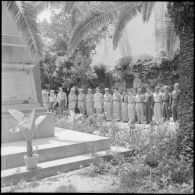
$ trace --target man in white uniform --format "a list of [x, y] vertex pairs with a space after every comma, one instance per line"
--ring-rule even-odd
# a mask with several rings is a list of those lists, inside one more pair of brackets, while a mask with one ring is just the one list
[[109, 89], [107, 88], [105, 88], [104, 101], [104, 111], [106, 116], [106, 120], [110, 121], [112, 119], [111, 114], [111, 110], [112, 100], [112, 96], [109, 92]]
[[118, 88], [114, 88], [113, 99], [113, 108], [114, 114], [113, 112], [114, 117], [117, 121], [121, 121], [120, 120], [121, 116], [120, 118], [121, 112], [120, 111], [121, 97], [120, 93], [118, 92]]
[[59, 116], [62, 116], [63, 115], [63, 111], [64, 111], [67, 105], [67, 97], [65, 91], [64, 93], [62, 88], [60, 88], [60, 90], [57, 96], [57, 100], [59, 104]]
[[92, 89], [88, 88], [88, 92], [86, 96], [86, 102], [87, 116], [89, 116], [93, 114], [93, 106], [94, 96], [91, 92], [91, 90]]
[[84, 94], [82, 89], [79, 89], [78, 100], [78, 106], [80, 113], [80, 114], [84, 114], [85, 104], [85, 94]]
[[102, 106], [103, 100], [102, 95], [99, 91], [99, 90], [98, 86], [96, 89], [96, 93], [94, 95], [94, 106], [96, 113], [102, 113]]

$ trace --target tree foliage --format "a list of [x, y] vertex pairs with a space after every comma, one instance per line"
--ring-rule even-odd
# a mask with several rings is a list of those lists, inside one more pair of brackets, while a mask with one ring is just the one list
[[37, 12], [34, 6], [33, 6], [27, 1], [3, 1], [2, 3], [3, 7], [9, 11], [16, 23], [19, 30], [21, 31], [27, 42], [28, 47], [33, 55], [42, 55], [43, 43], [40, 34], [40, 27], [37, 23], [36, 20]]
[[145, 3], [139, 2], [111, 2], [108, 1], [104, 2], [100, 2], [93, 4], [90, 6], [88, 11], [77, 24], [74, 29], [70, 40], [69, 43], [68, 53], [70, 56], [73, 55], [76, 49], [79, 45], [81, 41], [85, 39], [89, 34], [90, 33], [99, 29], [111, 23], [114, 24], [115, 22], [115, 31], [113, 40], [113, 44], [114, 48], [116, 48], [121, 37], [123, 31], [128, 22], [138, 14], [136, 13], [141, 13], [143, 16], [143, 21], [146, 22], [149, 20], [152, 10], [154, 3], [155, 2], [143, 2]]
[[99, 64], [93, 67], [94, 74], [96, 75], [96, 77], [90, 80], [88, 84], [88, 88], [89, 87], [93, 88], [98, 87], [104, 90], [104, 88], [112, 88], [114, 84], [115, 80], [114, 75], [113, 77], [113, 72], [107, 69], [107, 66], [104, 64]]
[[147, 55], [143, 55], [138, 58], [134, 58], [134, 59], [128, 57], [122, 58], [119, 61], [115, 69], [119, 69], [121, 73], [121, 78], [125, 79], [130, 75], [128, 74], [136, 73], [138, 74], [138, 78], [141, 80], [144, 85], [148, 85], [153, 88], [157, 85], [157, 83], [161, 85], [166, 85], [171, 86], [171, 91], [173, 88], [174, 83], [179, 79], [178, 69], [177, 71], [178, 65], [179, 56], [178, 52], [172, 60], [168, 60], [167, 58], [163, 57], [159, 58], [155, 58], [151, 56]]
[[[87, 39], [82, 41], [72, 57], [71, 58], [67, 56], [67, 51], [68, 41], [70, 40], [70, 36], [72, 32], [73, 27], [72, 22], [72, 15], [66, 13], [66, 5], [62, 5], [61, 9], [56, 10], [54, 9], [52, 14], [51, 23], [47, 23], [46, 21], [42, 22], [42, 36], [46, 43], [44, 57], [41, 62], [41, 70], [42, 86], [45, 86], [49, 80], [49, 88], [64, 87], [65, 91], [69, 90], [72, 86], [82, 87], [86, 85], [91, 80], [96, 76], [90, 66], [92, 57], [95, 50], [96, 46], [100, 40], [106, 36], [106, 27], [101, 29], [97, 32], [90, 34]], [[76, 11], [78, 12], [74, 19], [74, 21], [78, 22], [82, 11]], [[84, 9], [83, 7], [79, 9]], [[86, 2], [83, 3], [86, 4]]]

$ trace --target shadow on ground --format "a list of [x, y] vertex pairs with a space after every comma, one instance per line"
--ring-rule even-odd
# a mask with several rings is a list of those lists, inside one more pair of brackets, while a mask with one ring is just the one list
[[57, 192], [76, 192], [77, 191], [75, 187], [71, 184], [67, 184], [69, 185], [62, 185], [58, 186], [56, 190], [54, 191]]

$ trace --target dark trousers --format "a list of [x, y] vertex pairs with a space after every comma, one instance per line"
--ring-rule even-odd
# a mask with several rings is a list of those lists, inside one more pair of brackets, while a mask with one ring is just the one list
[[173, 121], [177, 121], [179, 117], [178, 109], [178, 105], [176, 104], [172, 104], [172, 111]]
[[151, 104], [146, 102], [145, 105], [145, 114], [146, 122], [151, 122], [152, 120], [153, 110], [152, 112]]
[[52, 106], [54, 106], [54, 102], [49, 102], [49, 111], [53, 111], [52, 112], [54, 111], [54, 107]]
[[168, 105], [169, 107], [168, 102], [163, 102], [162, 107], [162, 111], [163, 119], [165, 120], [169, 120], [169, 114]]
[[63, 115], [63, 111], [65, 110], [65, 100], [60, 100], [59, 103], [59, 114], [62, 115]]

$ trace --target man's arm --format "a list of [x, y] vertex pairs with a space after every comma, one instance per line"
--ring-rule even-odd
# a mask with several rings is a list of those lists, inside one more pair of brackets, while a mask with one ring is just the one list
[[172, 93], [169, 93], [169, 108], [171, 108], [172, 100]]
[[66, 93], [64, 93], [65, 99], [65, 106], [67, 109], [67, 97]]
[[58, 103], [59, 101], [59, 93], [58, 92], [56, 99]]

